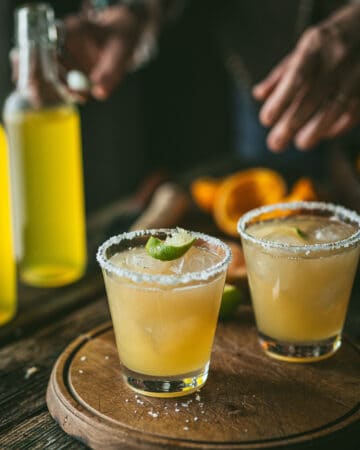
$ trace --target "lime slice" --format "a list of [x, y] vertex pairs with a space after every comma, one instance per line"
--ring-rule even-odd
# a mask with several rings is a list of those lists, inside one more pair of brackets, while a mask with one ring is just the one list
[[308, 237], [308, 236], [304, 231], [297, 227], [294, 227], [295, 231], [296, 234], [303, 239], [307, 239]]
[[175, 232], [174, 232], [163, 241], [159, 239], [152, 236], [148, 239], [145, 247], [148, 254], [154, 258], [160, 260], [165, 261], [169, 261], [180, 258], [182, 256], [187, 252], [194, 243], [195, 239], [189, 232], [181, 228], [177, 228]]
[[296, 226], [288, 225], [284, 224], [278, 225], [275, 224], [272, 228], [264, 228], [264, 233], [258, 233], [257, 236], [258, 237], [266, 239], [275, 240], [281, 239], [285, 237], [294, 238], [299, 238], [303, 240], [309, 239], [307, 233], [298, 227]]
[[220, 320], [227, 320], [234, 316], [236, 310], [241, 302], [242, 298], [242, 294], [240, 290], [236, 286], [228, 284], [225, 284], [221, 302], [221, 305], [219, 315]]

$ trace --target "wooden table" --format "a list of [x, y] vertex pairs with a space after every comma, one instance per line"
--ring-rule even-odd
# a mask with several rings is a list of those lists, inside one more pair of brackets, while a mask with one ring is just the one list
[[[129, 207], [128, 201], [120, 201], [94, 214], [88, 222], [89, 252], [89, 266], [86, 276], [75, 284], [57, 289], [38, 289], [20, 286], [19, 295], [20, 299], [19, 312], [15, 320], [7, 326], [0, 328], [0, 449], [55, 449], [78, 450], [86, 447], [83, 444], [66, 435], [49, 414], [46, 404], [45, 395], [52, 367], [59, 355], [70, 342], [81, 334], [109, 320], [109, 316], [101, 274], [95, 263], [95, 249], [110, 231], [109, 225], [115, 215], [120, 214]], [[346, 330], [360, 345], [360, 284], [357, 280]], [[348, 443], [349, 431], [339, 435], [337, 448], [344, 450], [360, 448], [360, 432], [358, 426], [351, 430], [351, 439]], [[314, 447], [310, 443], [296, 449], [320, 449], [319, 445]]]

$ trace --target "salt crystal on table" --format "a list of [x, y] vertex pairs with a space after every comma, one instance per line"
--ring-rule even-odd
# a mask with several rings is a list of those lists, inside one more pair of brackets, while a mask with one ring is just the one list
[[29, 378], [34, 374], [40, 370], [35, 366], [31, 366], [33, 367], [28, 368], [26, 371], [24, 378], [27, 379]]
[[86, 360], [86, 356], [81, 356], [80, 359], [80, 361], [85, 361]]
[[188, 431], [189, 429], [190, 428], [186, 426], [182, 428], [184, 429], [182, 430]]

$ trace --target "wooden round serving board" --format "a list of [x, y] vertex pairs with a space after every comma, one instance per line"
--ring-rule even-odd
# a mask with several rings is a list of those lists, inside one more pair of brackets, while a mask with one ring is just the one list
[[346, 340], [336, 355], [327, 360], [312, 364], [294, 364], [275, 361], [264, 355], [258, 344], [250, 307], [245, 306], [240, 310], [239, 321], [223, 324], [219, 324], [213, 350], [210, 375], [205, 387], [198, 393], [174, 399], [158, 399], [136, 395], [123, 383], [111, 324], [106, 324], [76, 339], [60, 356], [53, 369], [47, 392], [47, 402], [50, 413], [63, 429], [67, 433], [95, 449], [168, 449], [172, 448], [193, 449], [256, 449], [283, 448], [336, 434], [340, 430], [352, 428], [360, 420], [360, 350]]

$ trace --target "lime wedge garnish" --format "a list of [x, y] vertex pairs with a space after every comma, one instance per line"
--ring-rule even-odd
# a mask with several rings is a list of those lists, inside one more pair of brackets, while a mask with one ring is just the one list
[[234, 314], [242, 300], [242, 294], [240, 290], [236, 286], [229, 284], [225, 284], [221, 302], [221, 305], [219, 315], [220, 320], [227, 320], [234, 316]]
[[163, 241], [155, 237], [151, 236], [148, 240], [145, 247], [148, 254], [154, 258], [160, 260], [165, 261], [169, 261], [180, 258], [182, 256], [187, 252], [194, 243], [195, 239], [189, 232], [181, 228], [177, 228], [174, 232]]
[[301, 229], [299, 227], [290, 225], [283, 224], [281, 225], [275, 226], [268, 231], [267, 232], [267, 233], [259, 237], [262, 237], [266, 239], [277, 239], [283, 237], [293, 237], [300, 238], [303, 240], [307, 239], [308, 237], [307, 233]]
[[307, 239], [308, 237], [308, 236], [304, 231], [297, 227], [294, 227], [294, 230], [297, 235], [303, 239]]

